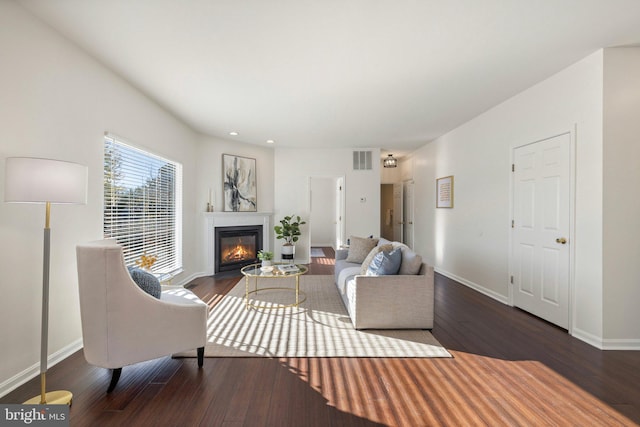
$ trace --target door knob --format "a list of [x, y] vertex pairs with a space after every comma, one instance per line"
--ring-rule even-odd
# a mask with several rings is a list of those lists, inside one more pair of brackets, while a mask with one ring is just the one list
[[557, 237], [556, 242], [562, 244], [566, 244], [567, 241], [566, 238], [562, 237], [563, 238], [558, 238]]

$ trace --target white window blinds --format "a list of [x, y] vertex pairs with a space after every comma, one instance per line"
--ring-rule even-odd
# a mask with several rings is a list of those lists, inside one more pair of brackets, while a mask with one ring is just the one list
[[126, 144], [112, 135], [106, 133], [104, 141], [104, 238], [113, 238], [124, 247], [125, 264], [134, 266], [142, 255], [155, 256], [157, 260], [152, 267], [153, 272], [159, 274], [168, 274], [178, 272], [182, 267], [181, 239], [182, 217], [182, 168], [180, 164], [141, 150]]

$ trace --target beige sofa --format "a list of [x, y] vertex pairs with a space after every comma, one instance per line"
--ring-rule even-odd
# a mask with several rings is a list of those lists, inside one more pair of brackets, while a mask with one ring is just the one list
[[[432, 329], [434, 316], [434, 268], [422, 262], [417, 275], [407, 274], [380, 276], [367, 276], [362, 274], [362, 264], [347, 262], [348, 250], [339, 248], [336, 252], [335, 269], [335, 283], [355, 329]], [[380, 239], [378, 246], [391, 243], [395, 247], [402, 247], [403, 256], [416, 255], [407, 246], [397, 242], [390, 242], [384, 239]]]

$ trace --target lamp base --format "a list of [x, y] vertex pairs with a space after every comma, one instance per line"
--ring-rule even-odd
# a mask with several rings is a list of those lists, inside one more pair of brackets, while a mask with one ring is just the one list
[[67, 404], [71, 407], [73, 394], [69, 391], [59, 390], [61, 391], [55, 391], [47, 392], [45, 395], [46, 402], [42, 403], [42, 396], [40, 395], [34, 397], [24, 402], [23, 404]]

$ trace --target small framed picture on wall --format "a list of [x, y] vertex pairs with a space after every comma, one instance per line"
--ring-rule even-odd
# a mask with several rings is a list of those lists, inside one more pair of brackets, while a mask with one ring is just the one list
[[438, 178], [436, 181], [436, 208], [453, 208], [454, 204], [454, 176], [448, 176], [446, 177]]

